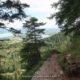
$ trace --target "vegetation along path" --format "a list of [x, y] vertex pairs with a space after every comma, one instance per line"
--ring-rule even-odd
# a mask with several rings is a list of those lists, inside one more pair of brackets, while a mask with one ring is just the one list
[[54, 54], [51, 55], [47, 60], [48, 61], [45, 61], [42, 67], [36, 72], [32, 78], [32, 80], [69, 80], [67, 76], [65, 76], [64, 72], [62, 70], [57, 61], [57, 56], [58, 58], [57, 53], [56, 55], [53, 51]]

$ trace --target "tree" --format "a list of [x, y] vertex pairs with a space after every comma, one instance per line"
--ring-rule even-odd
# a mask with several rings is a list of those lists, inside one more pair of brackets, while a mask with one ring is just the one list
[[20, 0], [12, 0], [14, 1], [10, 0], [6, 0], [5, 2], [1, 1], [0, 2], [0, 19], [4, 20], [2, 19], [12, 21], [15, 19], [19, 19], [27, 17], [26, 16], [26, 14], [25, 14], [23, 9], [27, 7], [29, 7], [29, 5], [25, 4], [21, 4]]
[[4, 73], [4, 69], [3, 68], [2, 63], [4, 63], [3, 60], [5, 57], [6, 56], [0, 55], [0, 75], [0, 79], [3, 80], [3, 78], [4, 78], [1, 74]]
[[39, 61], [41, 59], [40, 50], [39, 50], [41, 46], [45, 45], [44, 44], [44, 41], [40, 39], [43, 39], [41, 38], [41, 34], [45, 33], [44, 32], [44, 29], [39, 29], [39, 26], [43, 26], [45, 24], [41, 22], [42, 23], [39, 23], [37, 18], [33, 17], [31, 17], [30, 20], [28, 20], [25, 22], [23, 27], [27, 28], [27, 30], [25, 42], [24, 46], [21, 52], [23, 53], [21, 53], [22, 61], [26, 62], [24, 63], [27, 64], [27, 68], [30, 69], [34, 67]]
[[[29, 5], [21, 3], [19, 0], [0, 0], [0, 28], [3, 28], [16, 33], [17, 31], [17, 33], [21, 32], [13, 29], [14, 28], [7, 29], [6, 27], [8, 26], [5, 25], [5, 21], [10, 22], [8, 23], [12, 22], [13, 23], [16, 19], [20, 20], [26, 17], [27, 17], [27, 16], [24, 11], [24, 8], [29, 7]], [[1, 75], [0, 78], [1, 80]], [[1, 60], [1, 56], [0, 58]], [[0, 68], [1, 70], [1, 66]]]
[[51, 15], [51, 18], [55, 17], [58, 25], [60, 26], [61, 30], [65, 32], [65, 34], [73, 33], [76, 34], [80, 34], [80, 25], [79, 27], [80, 21], [80, 0], [59, 0], [57, 3], [53, 4], [52, 5], [53, 8], [54, 6], [58, 9], [58, 13], [57, 11], [56, 13]]
[[14, 36], [18, 35], [18, 37], [20, 33], [21, 35], [21, 30], [17, 30], [13, 28], [9, 28], [8, 32], [9, 31], [15, 34], [14, 35]]
[[0, 0], [0, 26], [1, 28], [5, 28], [8, 26], [4, 27], [2, 26], [5, 26], [5, 22], [6, 20], [10, 22], [14, 22], [15, 19], [19, 19], [20, 20], [26, 17], [27, 17], [27, 16], [24, 11], [24, 7], [25, 8], [30, 6], [27, 4], [23, 4], [19, 1], [21, 0], [5, 0], [7, 1], [3, 0]]

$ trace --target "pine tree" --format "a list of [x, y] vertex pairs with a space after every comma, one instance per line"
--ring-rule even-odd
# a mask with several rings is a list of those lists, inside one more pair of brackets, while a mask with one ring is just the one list
[[25, 63], [28, 69], [34, 68], [32, 67], [34, 66], [38, 63], [41, 58], [40, 52], [39, 48], [40, 50], [40, 47], [44, 45], [44, 41], [42, 40], [41, 35], [42, 34], [44, 33], [44, 29], [39, 29], [39, 26], [43, 26], [45, 24], [41, 22], [42, 23], [38, 23], [38, 19], [34, 17], [31, 17], [29, 21], [28, 19], [24, 25], [25, 28], [27, 28], [26, 39], [25, 40], [25, 44], [21, 52], [22, 52], [21, 55], [22, 59]]
[[65, 32], [65, 34], [69, 34], [72, 33], [80, 35], [80, 25], [79, 27], [80, 21], [80, 0], [59, 0], [58, 2], [54, 4], [53, 2], [52, 7], [54, 7], [58, 9], [58, 11], [54, 14], [51, 15], [51, 18], [55, 17], [58, 25], [60, 26], [61, 30]]

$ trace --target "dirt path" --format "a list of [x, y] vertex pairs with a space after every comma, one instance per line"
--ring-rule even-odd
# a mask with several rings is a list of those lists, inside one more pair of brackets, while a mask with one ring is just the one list
[[36, 72], [32, 78], [32, 80], [69, 80], [64, 74], [60, 66], [58, 65], [57, 60], [57, 54], [52, 54], [52, 56], [51, 57], [46, 60], [48, 61], [45, 61], [42, 67]]

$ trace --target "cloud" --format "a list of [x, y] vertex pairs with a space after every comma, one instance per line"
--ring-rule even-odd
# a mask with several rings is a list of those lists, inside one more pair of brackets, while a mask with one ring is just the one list
[[26, 11], [26, 13], [30, 15], [38, 18], [40, 20], [38, 21], [45, 22], [46, 22], [46, 25], [41, 27], [44, 28], [58, 28], [58, 26], [56, 24], [56, 20], [55, 19], [51, 20], [47, 19], [47, 17], [49, 17], [52, 12], [53, 14], [56, 10], [52, 8], [51, 9], [51, 5], [54, 1], [55, 2], [59, 0], [26, 0], [27, 3], [30, 4], [30, 9], [29, 7]]
[[[28, 8], [32, 11], [36, 12], [40, 12], [45, 13], [43, 12], [48, 13], [49, 13], [53, 11], [54, 13], [55, 10], [51, 8], [51, 5], [53, 2], [53, 0], [26, 0], [27, 3], [30, 4], [30, 8]], [[56, 0], [54, 0], [55, 3]]]
[[[21, 0], [22, 3], [26, 3], [30, 5], [30, 8], [25, 9], [25, 10], [27, 14], [28, 15], [32, 15], [30, 16], [36, 17], [40, 20], [38, 21], [45, 22], [46, 22], [46, 25], [41, 28], [43, 28], [47, 29], [48, 28], [58, 28], [58, 25], [57, 27], [55, 19], [51, 20], [47, 19], [47, 17], [49, 17], [52, 12], [53, 14], [56, 10], [53, 8], [52, 10], [51, 5], [53, 2], [57, 2], [59, 0]], [[21, 28], [22, 24], [21, 21], [17, 21], [13, 24], [9, 24], [9, 27], [12, 26], [15, 28]]]

